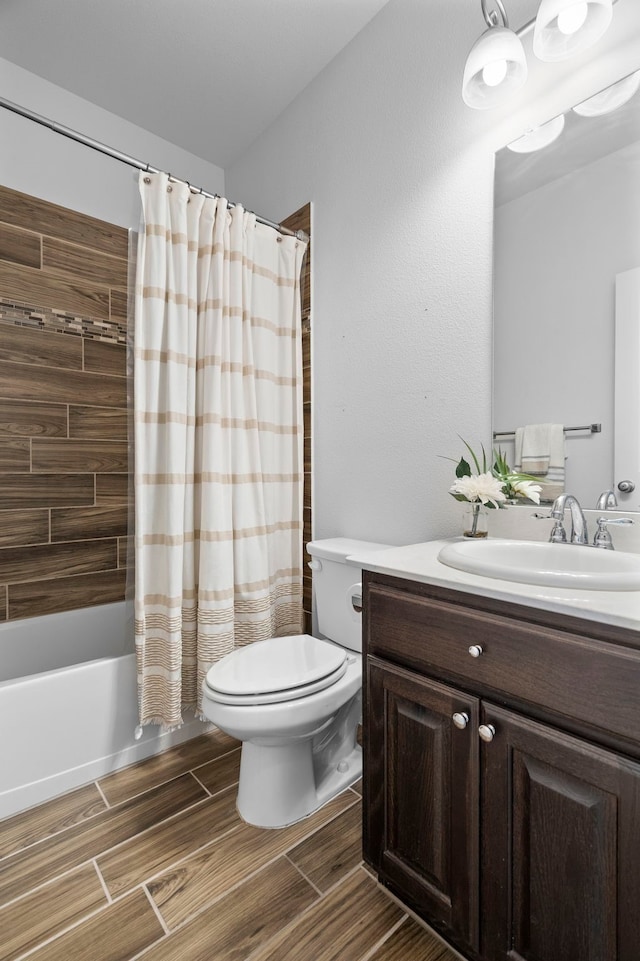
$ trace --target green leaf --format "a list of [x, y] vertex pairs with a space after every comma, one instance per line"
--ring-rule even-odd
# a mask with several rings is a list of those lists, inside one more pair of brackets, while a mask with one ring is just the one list
[[[477, 470], [478, 474], [482, 473], [478, 459], [475, 453], [468, 443], [463, 438], [458, 435], [467, 448], [472, 458]], [[465, 476], [470, 476], [470, 468], [469, 473]]]
[[493, 450], [494, 464], [492, 469], [495, 476], [502, 480], [510, 474], [510, 469], [505, 456], [502, 450], [500, 448]]
[[471, 470], [470, 466], [467, 461], [461, 458], [456, 468], [456, 477], [461, 478], [459, 477], [471, 476]]
[[541, 479], [540, 475], [534, 475], [523, 473], [513, 473], [509, 475], [511, 480], [518, 480], [531, 481], [536, 483], [540, 483]]

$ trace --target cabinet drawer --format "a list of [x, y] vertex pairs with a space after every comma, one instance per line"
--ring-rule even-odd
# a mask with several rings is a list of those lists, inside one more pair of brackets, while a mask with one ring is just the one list
[[[366, 593], [365, 641], [368, 652], [443, 679], [456, 681], [475, 693], [492, 693], [519, 702], [535, 705], [629, 740], [637, 741], [640, 730], [640, 651], [573, 633], [527, 623], [499, 614], [473, 610], [452, 602], [415, 595], [371, 582]], [[475, 644], [483, 651], [477, 658], [470, 655], [469, 648]]]

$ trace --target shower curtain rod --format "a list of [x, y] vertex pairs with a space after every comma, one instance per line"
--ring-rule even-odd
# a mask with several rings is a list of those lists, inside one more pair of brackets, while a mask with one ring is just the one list
[[[10, 111], [90, 148], [137, 169], [152, 173], [162, 173], [163, 171], [72, 129], [40, 115], [4, 98], [0, 98], [0, 106]], [[306, 242], [310, 239], [303, 230], [294, 231], [256, 214], [257, 221], [272, 228], [283, 234], [296, 237]], [[191, 190], [208, 198], [217, 199], [219, 195], [210, 193], [179, 178], [169, 174], [170, 180], [174, 182], [186, 183]], [[238, 206], [235, 202], [228, 201], [230, 206]]]

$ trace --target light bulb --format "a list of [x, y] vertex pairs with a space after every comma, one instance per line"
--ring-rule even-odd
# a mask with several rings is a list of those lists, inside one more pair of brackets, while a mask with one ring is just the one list
[[472, 48], [467, 58], [464, 71], [462, 94], [464, 102], [473, 109], [484, 109], [496, 106], [504, 101], [506, 97], [517, 90], [526, 81], [527, 69], [525, 53], [520, 38], [512, 31], [504, 27], [492, 26], [480, 36]]
[[588, 15], [588, 6], [586, 2], [578, 2], [564, 9], [558, 14], [557, 23], [558, 28], [562, 34], [569, 36], [577, 32], [584, 24]]
[[535, 23], [533, 41], [533, 53], [540, 59], [547, 62], [561, 61], [586, 50], [598, 41], [605, 33], [612, 21], [614, 0], [541, 0]]
[[487, 64], [482, 71], [482, 78], [485, 84], [490, 87], [496, 87], [506, 78], [508, 67], [506, 60], [499, 60]]

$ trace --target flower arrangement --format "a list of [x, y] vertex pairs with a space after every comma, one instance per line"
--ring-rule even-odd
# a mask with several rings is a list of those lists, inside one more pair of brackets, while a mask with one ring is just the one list
[[466, 501], [477, 506], [473, 519], [472, 536], [476, 536], [476, 529], [480, 504], [492, 509], [505, 507], [507, 501], [519, 498], [526, 499], [539, 505], [541, 489], [534, 476], [517, 472], [511, 470], [501, 449], [493, 450], [493, 466], [488, 467], [486, 452], [482, 445], [482, 463], [467, 442], [461, 438], [470, 454], [476, 470], [474, 474], [468, 461], [462, 456], [456, 467], [456, 480], [449, 491], [457, 501]]
[[531, 500], [534, 504], [539, 504], [542, 487], [535, 482], [539, 479], [532, 475], [511, 471], [504, 455], [500, 448], [493, 451], [494, 461], [492, 472], [496, 478], [501, 481], [503, 493], [508, 500], [519, 498]]

